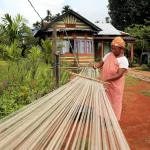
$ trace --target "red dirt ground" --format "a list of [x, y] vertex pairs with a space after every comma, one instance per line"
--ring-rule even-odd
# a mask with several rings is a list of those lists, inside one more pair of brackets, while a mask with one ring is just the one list
[[[149, 91], [150, 94], [150, 83], [136, 79], [132, 79], [132, 81], [126, 80], [125, 88], [124, 93], [123, 102], [123, 106], [121, 119], [119, 122], [120, 125], [128, 143], [131, 149], [132, 150], [150, 150], [150, 97], [143, 94], [138, 91], [144, 90]], [[148, 74], [150, 75], [150, 71]]]

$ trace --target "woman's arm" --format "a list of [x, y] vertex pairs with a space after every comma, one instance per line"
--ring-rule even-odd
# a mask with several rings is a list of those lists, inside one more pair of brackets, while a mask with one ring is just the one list
[[118, 73], [112, 76], [108, 77], [107, 77], [103, 79], [102, 80], [106, 82], [107, 81], [113, 81], [118, 79], [123, 76], [123, 75], [126, 71], [128, 69], [123, 68], [119, 68]]

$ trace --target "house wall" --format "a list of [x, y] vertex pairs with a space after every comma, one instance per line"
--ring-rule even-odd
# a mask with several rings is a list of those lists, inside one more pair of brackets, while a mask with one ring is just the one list
[[105, 55], [111, 51], [110, 47], [110, 43], [109, 42], [105, 42], [104, 45], [104, 55]]
[[[67, 15], [69, 16], [66, 16], [57, 22], [56, 21], [56, 26], [57, 36], [63, 41], [61, 41], [64, 46], [61, 50], [60, 48], [61, 53], [61, 57], [64, 61], [64, 58], [67, 62], [74, 63], [75, 59], [74, 53], [76, 55], [80, 65], [85, 65], [89, 64], [94, 61], [94, 56], [93, 37], [93, 33], [92, 28], [79, 19], [72, 15]], [[52, 41], [53, 38], [53, 36], [52, 34], [53, 28], [51, 27], [50, 26], [47, 30], [48, 33], [49, 31], [49, 37]]]
[[[102, 41], [100, 40], [95, 40], [94, 43], [95, 58], [95, 60], [98, 59], [102, 59], [103, 57], [105, 55], [110, 52], [111, 48], [110, 50], [110, 42], [103, 41], [104, 46], [103, 44], [102, 46]], [[102, 53], [102, 48], [104, 51]], [[101, 56], [102, 54], [103, 56]], [[102, 47], [103, 45], [103, 48]]]
[[65, 54], [61, 55], [61, 61], [65, 61], [70, 64], [74, 66], [76, 66], [78, 64], [81, 66], [91, 66], [92, 64], [93, 61], [94, 63], [94, 55], [92, 54], [77, 54], [79, 55], [75, 54], [77, 55], [69, 54]]

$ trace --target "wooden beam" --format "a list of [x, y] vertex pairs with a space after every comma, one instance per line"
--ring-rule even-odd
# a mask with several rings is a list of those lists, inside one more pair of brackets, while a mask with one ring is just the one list
[[104, 41], [101, 41], [101, 58], [105, 57], [104, 56]]
[[57, 33], [56, 28], [57, 28], [55, 23], [53, 26], [53, 43], [52, 41], [53, 47], [53, 54], [57, 53], [56, 52], [57, 47], [56, 46]]

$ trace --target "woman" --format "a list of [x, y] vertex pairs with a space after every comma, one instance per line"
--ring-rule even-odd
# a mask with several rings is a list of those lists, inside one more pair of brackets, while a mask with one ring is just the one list
[[111, 52], [105, 55], [101, 62], [99, 63], [94, 63], [94, 68], [101, 68], [102, 66], [102, 74], [100, 79], [103, 81], [111, 82], [110, 83], [110, 85], [108, 85], [107, 90], [107, 95], [113, 109], [116, 116], [119, 121], [120, 119], [122, 107], [122, 102], [124, 86], [124, 75], [128, 68], [129, 63], [128, 62], [127, 58], [124, 55], [125, 42], [124, 41], [121, 37], [117, 37], [112, 41], [111, 46]]

